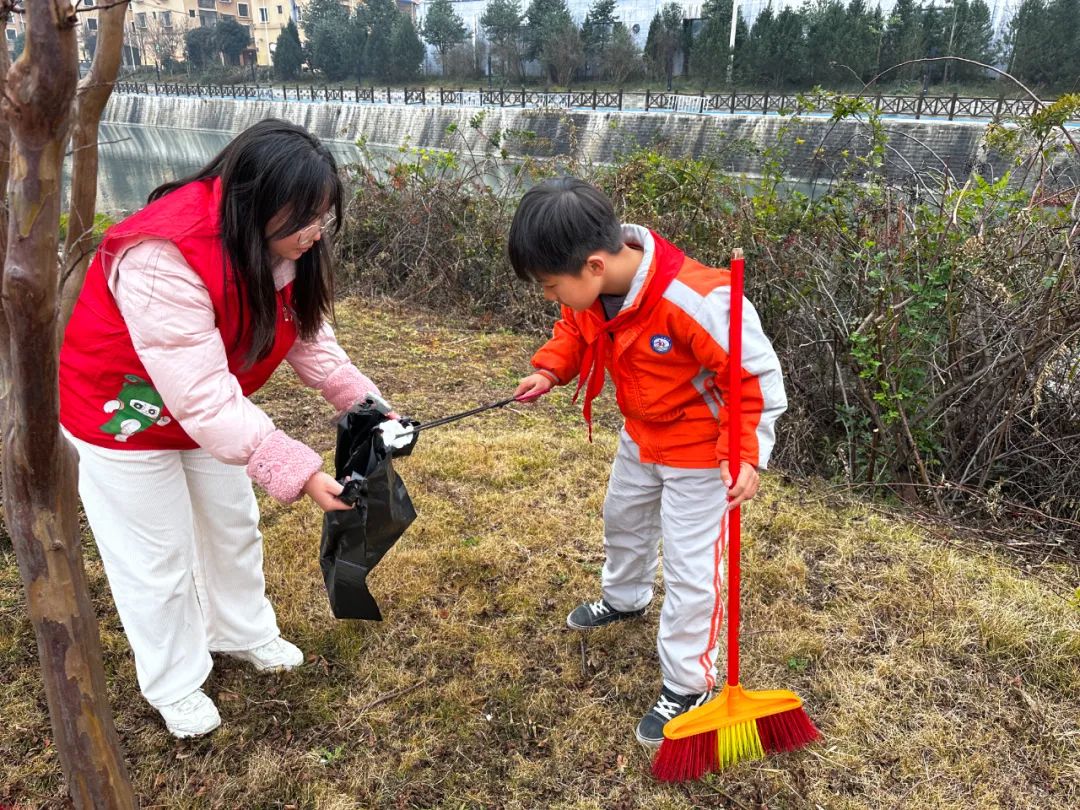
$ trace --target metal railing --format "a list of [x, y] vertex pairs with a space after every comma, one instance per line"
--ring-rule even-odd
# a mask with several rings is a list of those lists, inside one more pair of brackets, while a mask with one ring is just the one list
[[[799, 97], [793, 94], [733, 92], [695, 95], [652, 91], [636, 92], [590, 90], [552, 91], [500, 88], [450, 88], [353, 86], [212, 84], [120, 81], [114, 87], [115, 93], [163, 96], [367, 104], [398, 104], [428, 106], [457, 106], [578, 110], [616, 110], [694, 114], [784, 114], [796, 111], [800, 107]], [[1030, 115], [1039, 109], [1039, 103], [1029, 98], [939, 96], [923, 95], [878, 95], [867, 98], [882, 115], [917, 119], [976, 120], [1015, 118]], [[817, 112], [832, 113], [827, 106], [817, 108]]]

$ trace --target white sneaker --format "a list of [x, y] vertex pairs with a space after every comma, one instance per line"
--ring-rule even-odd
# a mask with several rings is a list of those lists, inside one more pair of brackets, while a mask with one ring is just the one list
[[291, 670], [301, 665], [305, 659], [301, 650], [280, 636], [267, 643], [250, 650], [227, 652], [230, 656], [251, 663], [258, 672], [281, 672]]
[[169, 731], [174, 737], [182, 739], [206, 734], [217, 728], [222, 722], [215, 703], [200, 689], [178, 701], [158, 709]]

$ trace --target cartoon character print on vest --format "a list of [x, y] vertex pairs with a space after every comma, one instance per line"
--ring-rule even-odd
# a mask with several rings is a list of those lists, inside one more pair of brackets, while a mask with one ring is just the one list
[[99, 428], [104, 432], [113, 435], [116, 441], [126, 442], [131, 435], [155, 425], [164, 426], [172, 421], [170, 417], [161, 415], [164, 408], [164, 404], [159, 394], [150, 383], [135, 375], [126, 374], [125, 382], [116, 398], [105, 403], [103, 410], [109, 414], [113, 414], [111, 419]]

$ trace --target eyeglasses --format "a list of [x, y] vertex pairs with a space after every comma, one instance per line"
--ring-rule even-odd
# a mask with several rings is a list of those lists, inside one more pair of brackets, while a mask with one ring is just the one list
[[328, 213], [323, 216], [319, 222], [306, 227], [298, 232], [298, 240], [301, 245], [309, 245], [313, 243], [317, 234], [321, 234], [334, 226], [337, 221], [336, 216], [332, 213]]

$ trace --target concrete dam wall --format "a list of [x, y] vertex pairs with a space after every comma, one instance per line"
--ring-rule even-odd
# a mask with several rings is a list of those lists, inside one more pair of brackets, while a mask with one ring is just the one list
[[[851, 120], [832, 123], [826, 118], [804, 117], [798, 124], [779, 116], [741, 115], [688, 115], [635, 112], [542, 110], [509, 108], [484, 108], [481, 131], [514, 130], [535, 133], [535, 139], [508, 141], [512, 155], [572, 155], [580, 160], [607, 163], [636, 146], [659, 145], [669, 154], [684, 156], [720, 155], [731, 172], [757, 174], [762, 166], [761, 151], [778, 145], [782, 129], [787, 126], [785, 172], [790, 179], [829, 178], [845, 154], [866, 153], [869, 134], [866, 125]], [[299, 123], [324, 139], [349, 143], [362, 139], [369, 144], [396, 147], [407, 141], [411, 146], [441, 149], [460, 149], [463, 137], [473, 149], [484, 150], [486, 139], [469, 124], [482, 110], [468, 107], [400, 106], [323, 102], [211, 99], [126, 95], [113, 95], [102, 118], [106, 122], [167, 129], [170, 141], [180, 129], [235, 133], [266, 117], [279, 117]], [[885, 121], [888, 138], [885, 160], [889, 178], [899, 181], [914, 174], [950, 172], [961, 178], [975, 166], [992, 175], [1004, 170], [983, 147], [984, 123], [934, 121]]]

